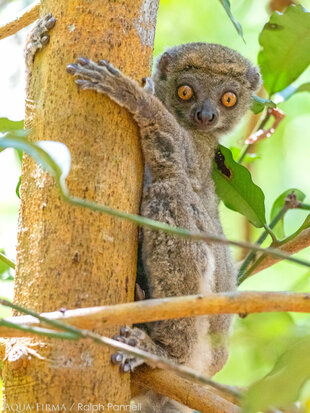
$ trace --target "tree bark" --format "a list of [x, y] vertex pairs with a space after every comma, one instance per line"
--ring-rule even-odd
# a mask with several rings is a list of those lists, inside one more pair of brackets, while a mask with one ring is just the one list
[[[158, 1], [142, 0], [42, 0], [40, 16], [51, 12], [56, 19], [56, 26], [52, 31], [49, 45], [36, 55], [34, 67], [30, 77], [26, 107], [26, 127], [33, 128], [32, 139], [61, 141], [67, 145], [72, 155], [72, 167], [67, 182], [71, 194], [126, 211], [137, 213], [139, 209], [143, 171], [137, 128], [129, 114], [106, 97], [91, 91], [78, 91], [71, 77], [66, 72], [66, 66], [80, 56], [86, 56], [94, 60], [107, 59], [128, 75], [138, 80], [149, 75], [150, 69]], [[73, 308], [121, 303], [133, 300], [136, 268], [137, 229], [133, 224], [69, 205], [60, 199], [52, 178], [29, 158], [25, 156], [23, 162], [15, 291], [15, 302], [40, 312], [57, 310], [62, 307]], [[120, 375], [117, 368], [110, 364], [110, 351], [89, 342], [74, 343], [25, 338], [6, 342], [6, 358], [3, 364], [4, 402], [5, 411], [17, 403], [31, 405], [31, 411], [38, 411], [38, 405], [58, 405], [78, 412], [78, 403], [125, 404], [130, 400], [129, 375]], [[116, 327], [97, 331], [109, 337], [117, 332]]]

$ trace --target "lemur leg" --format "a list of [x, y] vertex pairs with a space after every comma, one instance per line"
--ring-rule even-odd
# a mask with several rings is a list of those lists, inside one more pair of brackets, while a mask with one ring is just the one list
[[[159, 356], [165, 356], [163, 349], [156, 345], [150, 337], [142, 330], [138, 328], [131, 328], [126, 326], [120, 329], [120, 334], [113, 337], [116, 340], [125, 343], [129, 345]], [[112, 363], [120, 366], [120, 371], [125, 372], [134, 371], [134, 369], [140, 365], [144, 364], [144, 360], [126, 354], [122, 352], [119, 352], [112, 354], [111, 359]]]
[[56, 22], [55, 18], [53, 18], [51, 14], [49, 14], [38, 20], [37, 20], [33, 28], [29, 34], [27, 38], [25, 50], [26, 65], [28, 69], [33, 63], [37, 51], [45, 47], [49, 42], [49, 31], [54, 27]]

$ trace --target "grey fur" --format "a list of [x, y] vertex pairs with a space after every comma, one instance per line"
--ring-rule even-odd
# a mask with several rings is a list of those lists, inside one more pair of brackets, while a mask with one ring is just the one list
[[[218, 213], [218, 203], [211, 174], [212, 162], [219, 137], [231, 130], [250, 106], [253, 91], [260, 85], [260, 75], [250, 62], [235, 51], [219, 45], [203, 43], [193, 43], [175, 47], [164, 53], [158, 60], [153, 79], [155, 86], [155, 97], [151, 82], [146, 81], [146, 89], [118, 71], [105, 60], [98, 64], [81, 57], [76, 63], [68, 66], [67, 71], [78, 78], [75, 83], [82, 89], [90, 89], [106, 94], [113, 100], [130, 111], [140, 128], [141, 140], [147, 171], [147, 176], [141, 208], [141, 215], [193, 231], [203, 231], [223, 235]], [[186, 240], [160, 232], [144, 229], [142, 249], [143, 265], [150, 289], [150, 296], [155, 298], [228, 291], [236, 289], [236, 273], [227, 246]], [[179, 319], [149, 323], [144, 331], [138, 328], [124, 328], [117, 339], [194, 368], [211, 376], [221, 369], [227, 358], [227, 338], [231, 320], [229, 314], [220, 316]], [[157, 408], [152, 394], [144, 398], [143, 412], [173, 412], [184, 412], [189, 410], [164, 398], [157, 399]], [[122, 371], [132, 370], [142, 362], [117, 353], [112, 360], [119, 364]], [[185, 83], [194, 89], [194, 97], [185, 103], [177, 96], [177, 88]], [[238, 96], [238, 103], [232, 108], [225, 108], [221, 102], [221, 96], [228, 91], [232, 91]], [[197, 113], [202, 107], [214, 114], [212, 121], [204, 123], [197, 122]]]

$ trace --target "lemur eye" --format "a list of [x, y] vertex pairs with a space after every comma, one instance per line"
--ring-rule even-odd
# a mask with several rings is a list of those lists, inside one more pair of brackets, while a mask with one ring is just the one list
[[235, 93], [231, 92], [227, 92], [222, 96], [221, 100], [222, 104], [226, 107], [233, 107], [237, 102], [237, 97]]
[[191, 87], [187, 85], [183, 85], [178, 88], [178, 95], [180, 99], [185, 100], [189, 100], [193, 95], [193, 89]]

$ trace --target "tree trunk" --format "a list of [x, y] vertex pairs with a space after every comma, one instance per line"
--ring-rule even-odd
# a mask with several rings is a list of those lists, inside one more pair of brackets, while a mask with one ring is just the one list
[[[48, 46], [36, 55], [34, 68], [30, 79], [26, 107], [26, 126], [33, 128], [32, 139], [61, 141], [67, 145], [72, 155], [72, 167], [67, 183], [71, 194], [126, 211], [138, 213], [141, 193], [143, 169], [137, 127], [129, 114], [106, 97], [91, 91], [78, 91], [71, 76], [66, 73], [66, 66], [80, 56], [86, 56], [94, 60], [107, 59], [128, 75], [139, 81], [150, 72], [158, 0], [42, 0], [40, 16], [51, 12], [57, 21]], [[136, 269], [137, 228], [128, 222], [69, 205], [60, 199], [52, 178], [26, 155], [23, 160], [20, 217], [15, 288], [15, 302], [39, 312], [133, 301]], [[45, 405], [64, 407], [79, 412], [78, 404], [127, 404], [130, 399], [129, 375], [120, 375], [116, 366], [110, 365], [110, 351], [88, 341], [77, 343], [25, 338], [7, 342], [6, 349], [7, 356], [3, 366], [4, 400], [5, 411], [15, 404], [30, 405], [32, 411], [42, 410]], [[99, 332], [110, 337], [119, 330], [113, 327]]]

